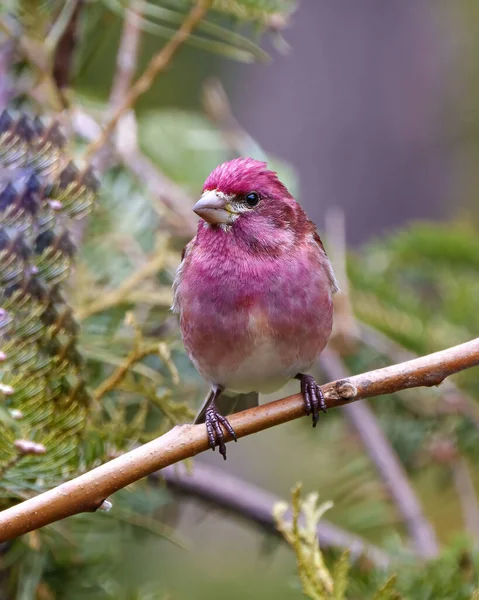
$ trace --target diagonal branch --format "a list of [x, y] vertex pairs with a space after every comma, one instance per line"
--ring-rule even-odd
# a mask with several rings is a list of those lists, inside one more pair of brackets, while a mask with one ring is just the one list
[[[434, 530], [424, 514], [421, 504], [398, 457], [381, 429], [371, 408], [367, 402], [351, 404], [344, 407], [345, 414], [357, 431], [367, 452], [387, 487], [405, 523], [418, 555], [424, 558], [435, 558], [439, 552], [438, 544]], [[321, 357], [321, 364], [328, 377], [345, 377], [345, 368], [339, 356], [331, 351], [326, 350]]]
[[[204, 425], [182, 425], [174, 428], [166, 434], [76, 478], [0, 513], [0, 542], [8, 540], [66, 517], [86, 511], [95, 511], [109, 495], [158, 470], [209, 449]], [[439, 385], [446, 377], [463, 370], [479, 365], [479, 337], [463, 344], [429, 355], [395, 365], [331, 382], [321, 387], [329, 409], [363, 399], [415, 387]], [[303, 397], [298, 394], [233, 415], [229, 420], [239, 438], [256, 433], [263, 430], [304, 416], [305, 411]]]
[[[140, 20], [144, 6], [142, 0], [131, 0], [130, 5], [125, 11], [123, 28], [116, 59], [116, 68], [109, 97], [107, 113], [109, 117], [118, 119], [115, 125], [119, 128], [122, 122], [128, 117], [129, 112], [126, 108], [120, 117], [115, 117], [116, 112], [122, 107], [132, 85], [136, 70], [141, 38]], [[114, 150], [109, 142], [107, 135], [102, 146], [95, 152], [92, 158], [92, 164], [98, 174], [102, 174], [115, 164]], [[94, 135], [94, 141], [97, 142], [103, 138], [103, 133], [98, 125], [99, 133]]]
[[[465, 417], [479, 430], [479, 406], [477, 402], [463, 391], [458, 388], [452, 381], [447, 380], [441, 388], [440, 393], [440, 398], [441, 402], [439, 408], [441, 413], [447, 414], [453, 412], [457, 412]], [[392, 360], [396, 362], [411, 360], [418, 356], [414, 353], [405, 349], [389, 337], [377, 330], [361, 322], [360, 327], [360, 339], [367, 345], [377, 350], [378, 352], [387, 356]]]
[[[225, 510], [255, 523], [271, 534], [278, 535], [283, 539], [278, 532], [273, 515], [273, 506], [282, 499], [267, 491], [218, 469], [196, 462], [192, 473], [182, 465], [167, 467], [153, 476], [164, 478], [169, 488], [187, 496], [196, 498], [217, 508]], [[391, 559], [386, 552], [355, 535], [322, 518], [317, 527], [317, 536], [322, 548], [332, 548], [349, 549], [354, 559], [365, 554], [377, 567], [384, 568], [390, 564]]]

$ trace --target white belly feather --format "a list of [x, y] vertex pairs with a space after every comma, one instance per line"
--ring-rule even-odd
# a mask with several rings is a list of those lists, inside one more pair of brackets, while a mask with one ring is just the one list
[[307, 371], [311, 365], [306, 365], [297, 361], [286, 367], [279, 354], [277, 343], [270, 339], [265, 338], [254, 347], [249, 355], [240, 363], [236, 369], [225, 373], [223, 384], [227, 390], [243, 393], [254, 391], [261, 393], [271, 393], [281, 388], [299, 372]]

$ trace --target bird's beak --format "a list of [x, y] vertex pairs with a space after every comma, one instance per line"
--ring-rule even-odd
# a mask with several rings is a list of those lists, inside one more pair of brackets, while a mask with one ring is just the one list
[[212, 224], [231, 224], [234, 215], [229, 209], [228, 202], [228, 198], [214, 190], [205, 192], [194, 206], [193, 211], [206, 222]]

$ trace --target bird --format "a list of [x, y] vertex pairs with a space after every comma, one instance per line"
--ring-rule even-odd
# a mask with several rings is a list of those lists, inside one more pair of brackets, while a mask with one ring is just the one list
[[330, 339], [333, 321], [333, 295], [338, 289], [333, 269], [315, 225], [278, 177], [265, 162], [242, 156], [218, 165], [205, 180], [202, 194], [192, 209], [200, 218], [195, 237], [185, 246], [173, 283], [173, 312], [178, 313], [181, 333], [185, 349], [197, 371], [210, 386], [210, 390], [194, 423], [205, 422], [210, 447], [218, 450], [226, 461], [225, 430], [236, 442], [236, 434], [220, 407], [232, 412], [238, 402], [247, 407], [257, 405], [259, 393], [272, 393], [293, 379], [299, 380], [306, 413], [312, 416], [313, 428], [317, 424], [320, 410], [326, 412], [325, 400], [320, 387], [308, 372]]

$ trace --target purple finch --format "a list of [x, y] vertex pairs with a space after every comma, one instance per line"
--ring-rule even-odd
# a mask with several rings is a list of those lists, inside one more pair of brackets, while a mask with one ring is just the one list
[[179, 313], [182, 336], [188, 354], [197, 370], [212, 387], [195, 422], [204, 418], [211, 448], [217, 446], [226, 460], [223, 426], [236, 441], [234, 429], [216, 407], [219, 396], [234, 405], [233, 395], [245, 395], [247, 402], [257, 401], [257, 393], [272, 393], [294, 378], [299, 379], [308, 415], [312, 413], [313, 427], [317, 423], [320, 409], [325, 410], [324, 397], [313, 377], [305, 373], [313, 364], [327, 343], [332, 328], [333, 310], [332, 295], [337, 289], [334, 273], [315, 226], [278, 178], [264, 163], [250, 158], [238, 158], [220, 165], [207, 177], [201, 198], [192, 209], [201, 217], [196, 236], [185, 248], [174, 284], [174, 311]]

